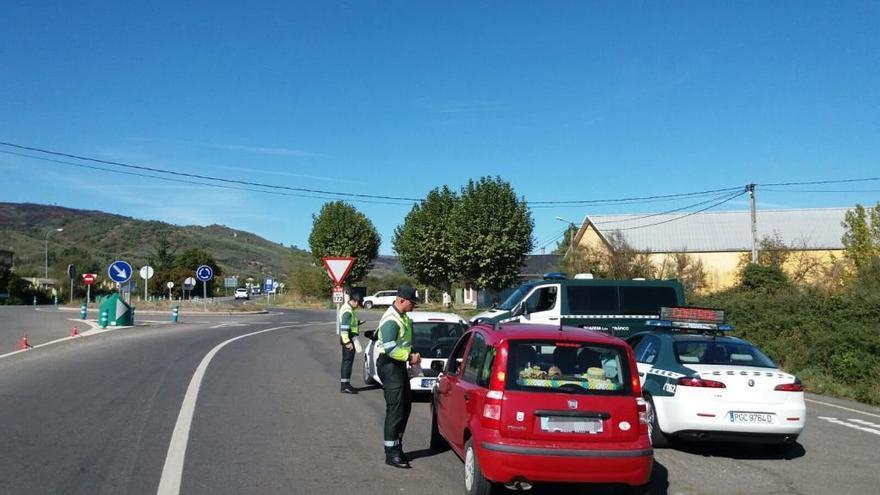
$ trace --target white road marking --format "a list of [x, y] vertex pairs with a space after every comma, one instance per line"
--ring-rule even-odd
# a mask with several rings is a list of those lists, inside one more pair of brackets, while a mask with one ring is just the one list
[[229, 339], [214, 347], [202, 360], [196, 370], [188, 386], [174, 429], [167, 453], [158, 488], [157, 495], [179, 495], [182, 479], [182, 475], [188, 439], [200, 386], [208, 366], [218, 351], [228, 344], [237, 340], [264, 333], [292, 327], [288, 325], [253, 332]]
[[820, 416], [817, 418], [834, 424], [835, 424], [875, 434], [880, 435], [880, 429], [876, 429], [868, 428], [854, 424], [846, 422], [846, 421], [831, 417]]
[[861, 425], [880, 429], [880, 424], [870, 422], [859, 419], [853, 418], [849, 418], [849, 421], [857, 423]]
[[859, 410], [847, 407], [825, 402], [812, 399], [805, 399], [806, 402], [810, 402], [823, 405], [840, 409], [873, 417], [880, 418], [880, 415]]

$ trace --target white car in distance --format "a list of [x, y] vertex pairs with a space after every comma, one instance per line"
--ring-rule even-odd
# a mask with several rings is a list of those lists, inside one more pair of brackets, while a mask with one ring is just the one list
[[237, 288], [234, 296], [236, 300], [241, 299], [249, 300], [250, 299], [250, 295], [247, 288]]
[[368, 296], [364, 298], [362, 303], [364, 308], [369, 309], [373, 307], [384, 306], [389, 306], [393, 304], [397, 295], [397, 290], [386, 290], [377, 292], [371, 296]]

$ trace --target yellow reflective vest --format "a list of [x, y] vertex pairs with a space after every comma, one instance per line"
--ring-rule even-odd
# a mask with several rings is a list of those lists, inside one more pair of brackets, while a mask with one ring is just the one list
[[410, 319], [406, 314], [402, 314], [392, 305], [384, 314], [379, 324], [378, 335], [378, 340], [379, 352], [386, 354], [391, 358], [400, 361], [407, 361], [411, 352], [412, 346], [412, 323]]

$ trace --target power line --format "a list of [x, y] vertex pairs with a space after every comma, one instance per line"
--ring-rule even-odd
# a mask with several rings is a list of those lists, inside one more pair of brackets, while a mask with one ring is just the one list
[[81, 160], [128, 168], [153, 172], [220, 182], [267, 188], [319, 194], [325, 194], [344, 197], [359, 197], [364, 198], [409, 201], [417, 202], [422, 200], [414, 198], [374, 195], [354, 193], [344, 193], [314, 189], [300, 188], [222, 178], [198, 174], [185, 173], [152, 167], [148, 167], [82, 156], [4, 142], [0, 142], [0, 145], [31, 151]]
[[[118, 174], [149, 178], [170, 182], [190, 184], [202, 186], [233, 190], [237, 190], [269, 194], [281, 196], [308, 198], [331, 200], [337, 200], [340, 198], [301, 194], [278, 191], [270, 191], [252, 188], [228, 185], [206, 183], [177, 178], [165, 177], [113, 169], [102, 167], [71, 162], [4, 150], [0, 150], [0, 153], [39, 160], [93, 170], [103, 171]], [[409, 203], [396, 203], [388, 201], [377, 201], [362, 199], [348, 199], [351, 201], [376, 204], [401, 205], [406, 205]]]
[[802, 185], [834, 184], [843, 183], [868, 182], [871, 181], [880, 181], [880, 177], [871, 177], [867, 178], [848, 179], [828, 180], [816, 181], [796, 182], [778, 183], [756, 184], [763, 187], [768, 186], [779, 186]]
[[636, 197], [609, 199], [585, 200], [557, 201], [526, 201], [530, 205], [581, 205], [611, 203], [621, 203], [641, 201], [661, 199], [676, 199], [710, 194], [725, 193], [742, 190], [742, 186], [730, 187], [710, 190], [682, 193]]
[[880, 192], [880, 190], [816, 190], [794, 189], [784, 189], [762, 188], [761, 191], [778, 192], [786, 192], [809, 193], [875, 193]]
[[724, 195], [716, 196], [707, 200], [674, 209], [642, 216], [626, 218], [617, 220], [610, 220], [599, 222], [592, 222], [597, 225], [612, 223], [619, 223], [635, 221], [678, 212], [703, 205], [729, 196], [725, 193]]
[[631, 227], [612, 229], [621, 231], [628, 230], [632, 230], [654, 226], [664, 224], [683, 219], [690, 216], [703, 212], [728, 202], [742, 195], [746, 194], [747, 191], [740, 191], [718, 202], [704, 208], [686, 214], [678, 217], [654, 223]]

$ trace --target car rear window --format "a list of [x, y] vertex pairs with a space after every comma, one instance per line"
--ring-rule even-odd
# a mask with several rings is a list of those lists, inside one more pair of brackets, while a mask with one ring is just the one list
[[509, 343], [507, 378], [507, 389], [542, 392], [560, 392], [586, 394], [619, 395], [627, 395], [631, 394], [629, 377], [630, 373], [625, 351], [622, 347], [569, 341], [559, 342], [550, 340], [540, 341], [514, 340]]
[[418, 352], [422, 356], [428, 358], [443, 358], [448, 357], [454, 345], [463, 334], [465, 329], [461, 323], [445, 322], [432, 322], [417, 322], [413, 323], [413, 343], [412, 348], [414, 352]]
[[684, 365], [695, 364], [722, 365], [745, 366], [773, 368], [779, 367], [772, 360], [751, 344], [738, 342], [708, 341], [692, 341], [684, 340], [675, 342], [674, 346], [675, 354], [679, 362]]

